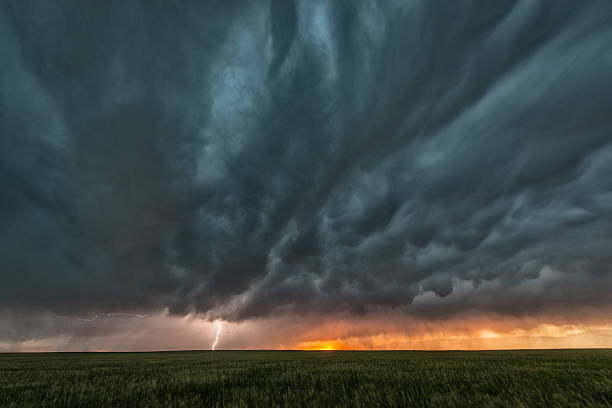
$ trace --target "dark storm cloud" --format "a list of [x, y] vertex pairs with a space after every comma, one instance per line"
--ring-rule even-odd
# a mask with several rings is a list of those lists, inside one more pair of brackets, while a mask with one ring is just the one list
[[3, 1], [0, 16], [0, 222], [0, 307], [6, 310], [41, 310], [76, 313], [170, 309], [174, 314], [195, 310], [237, 320], [279, 312], [366, 312], [387, 307], [431, 317], [472, 309], [522, 315], [543, 308], [610, 306], [612, 225], [612, 6], [609, 1], [486, 1], [272, 2], [105, 2], [98, 4], [66, 1], [44, 4], [22, 1]]

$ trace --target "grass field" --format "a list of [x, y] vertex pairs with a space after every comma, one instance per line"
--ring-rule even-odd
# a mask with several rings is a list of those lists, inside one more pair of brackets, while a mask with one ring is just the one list
[[199, 406], [356, 406], [365, 407], [388, 406], [573, 406], [612, 406], [612, 350], [546, 350], [536, 351], [440, 352], [365, 352], [223, 351], [207, 352], [13, 354], [0, 354], [0, 407], [36, 407], [57, 406], [104, 407], [136, 406], [159, 407]]

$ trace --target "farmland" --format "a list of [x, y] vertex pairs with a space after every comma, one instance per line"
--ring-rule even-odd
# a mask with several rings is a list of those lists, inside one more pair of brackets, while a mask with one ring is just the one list
[[292, 351], [200, 351], [137, 353], [86, 353], [0, 354], [0, 407], [39, 407], [60, 406], [81, 407], [132, 406], [165, 407], [198, 406], [428, 406], [437, 407], [460, 406], [612, 406], [612, 350], [535, 350], [531, 351], [430, 352], [414, 351], [324, 351], [314, 352]]

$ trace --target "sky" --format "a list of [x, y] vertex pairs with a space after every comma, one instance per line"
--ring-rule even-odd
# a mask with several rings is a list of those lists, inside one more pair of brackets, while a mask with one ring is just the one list
[[210, 349], [221, 326], [217, 349], [462, 349], [564, 347], [612, 347], [612, 1], [606, 0], [431, 1], [427, 0], [109, 1], [105, 2], [1, 0], [0, 11], [0, 351], [60, 351]]

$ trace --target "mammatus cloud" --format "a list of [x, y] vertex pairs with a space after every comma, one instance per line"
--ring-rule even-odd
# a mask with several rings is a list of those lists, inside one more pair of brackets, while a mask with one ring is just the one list
[[171, 314], [199, 313], [232, 321], [288, 314], [383, 313], [434, 320], [472, 311], [517, 316], [611, 307], [612, 183], [612, 5], [607, 1], [479, 1], [297, 2], [272, 0], [267, 2], [104, 3], [96, 6], [70, 1], [41, 5], [23, 1], [4, 1], [0, 9], [0, 223], [0, 309], [18, 314], [34, 311], [85, 317], [116, 312], [148, 314], [168, 308]]

